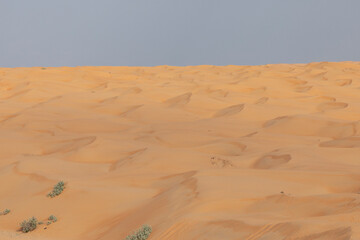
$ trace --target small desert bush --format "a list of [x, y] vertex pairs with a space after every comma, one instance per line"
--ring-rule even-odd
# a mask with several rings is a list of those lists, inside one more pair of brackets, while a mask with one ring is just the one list
[[152, 230], [151, 226], [147, 225], [143, 225], [142, 227], [133, 233], [133, 235], [131, 235], [127, 236], [125, 240], [144, 240], [148, 239], [149, 235], [151, 234]]
[[6, 215], [10, 213], [10, 210], [8, 209], [6, 209], [2, 212], [0, 212], [0, 215]]
[[52, 191], [53, 192], [50, 192], [47, 196], [52, 198], [57, 196], [61, 194], [63, 191], [65, 187], [65, 183], [63, 181], [59, 181], [54, 187]]
[[50, 216], [49, 216], [48, 220], [53, 221], [51, 222], [56, 222], [57, 220], [56, 216], [52, 215]]
[[36, 229], [37, 225], [37, 219], [34, 217], [31, 218], [27, 220], [25, 220], [20, 224], [22, 232], [26, 233], [30, 231], [34, 231], [32, 230]]

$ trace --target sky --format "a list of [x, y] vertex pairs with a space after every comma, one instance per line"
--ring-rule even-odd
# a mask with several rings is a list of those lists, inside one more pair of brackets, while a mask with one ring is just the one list
[[179, 66], [196, 65], [257, 65], [283, 63], [303, 63], [325, 61], [360, 61], [360, 0], [180, 0], [63, 0], [59, 1], [41, 0], [0, 0], [0, 67], [24, 67], [41, 66], [45, 67], [68, 66], [146, 66], [169, 65]]

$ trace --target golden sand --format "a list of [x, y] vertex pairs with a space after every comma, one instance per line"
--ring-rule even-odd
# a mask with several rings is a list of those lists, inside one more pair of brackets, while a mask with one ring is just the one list
[[[154, 229], [149, 240], [267, 240], [271, 239], [322, 240], [360, 239], [360, 62], [325, 63], [306, 64], [285, 64], [260, 66], [122, 67], [0, 68], [0, 210], [8, 208], [12, 213], [0, 217], [0, 239], [63, 240], [121, 240], [143, 224], [149, 224]], [[19, 222], [34, 216], [42, 221], [52, 214], [58, 218], [57, 222], [26, 234], [19, 231]], [[66, 182], [66, 190], [54, 199], [45, 196], [60, 179]]]

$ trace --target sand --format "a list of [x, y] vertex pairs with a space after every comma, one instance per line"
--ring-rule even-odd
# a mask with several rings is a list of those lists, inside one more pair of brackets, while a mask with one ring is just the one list
[[[284, 64], [259, 66], [119, 67], [0, 68], [0, 210], [10, 209], [12, 213], [0, 217], [0, 239], [63, 240], [121, 240], [143, 224], [149, 224], [154, 229], [149, 240], [206, 240], [220, 240], [318, 239], [331, 240], [360, 239], [360, 62], [344, 62], [334, 63], [322, 62], [306, 64]], [[57, 222], [26, 234], [19, 231], [19, 222], [34, 216], [42, 221], [52, 214], [58, 218]], [[55, 199], [45, 196], [60, 179], [66, 182], [66, 190]]]

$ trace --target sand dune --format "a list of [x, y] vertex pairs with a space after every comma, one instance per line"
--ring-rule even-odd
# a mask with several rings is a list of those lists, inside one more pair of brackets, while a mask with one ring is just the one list
[[[360, 62], [323, 63], [285, 64], [258, 66], [124, 67], [0, 68], [0, 211], [11, 209], [9, 214], [0, 216], [0, 239], [63, 240], [107, 240], [122, 239], [143, 224], [149, 224], [154, 229], [149, 239], [170, 240], [196, 239], [200, 240], [239, 239], [256, 240], [274, 239], [313, 240], [337, 240], [360, 239]], [[19, 232], [19, 222], [34, 216], [42, 220], [53, 214], [59, 219], [44, 230], [44, 225], [29, 233]], [[54, 184], [61, 180], [66, 182], [65, 192], [54, 198], [47, 197]]]

